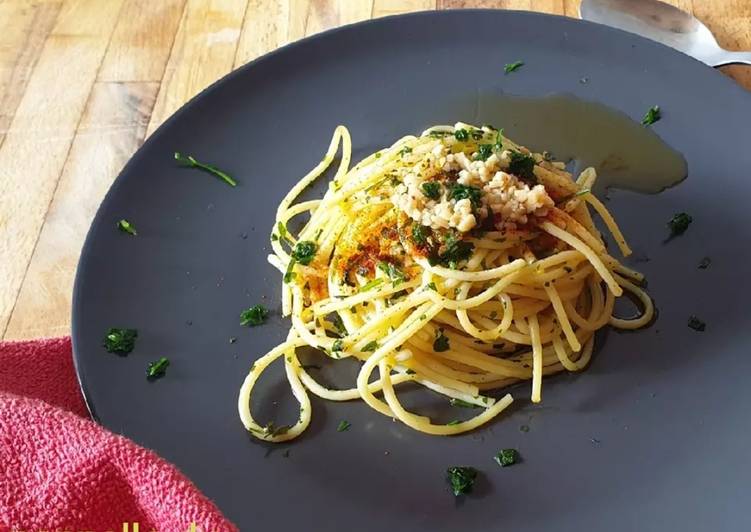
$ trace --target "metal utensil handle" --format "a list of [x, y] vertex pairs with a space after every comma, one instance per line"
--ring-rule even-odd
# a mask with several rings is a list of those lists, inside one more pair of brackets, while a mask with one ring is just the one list
[[731, 64], [740, 64], [751, 65], [751, 52], [740, 52], [723, 50], [720, 54], [719, 52], [713, 62], [714, 66], [723, 66]]

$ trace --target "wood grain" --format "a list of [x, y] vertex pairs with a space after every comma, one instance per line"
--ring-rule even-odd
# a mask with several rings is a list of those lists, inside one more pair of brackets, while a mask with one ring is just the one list
[[187, 101], [203, 89], [229, 72], [233, 67], [238, 42], [247, 5], [245, 1], [231, 0], [188, 0], [178, 28], [148, 128], [147, 134], [151, 134], [160, 124]]
[[[64, 334], [69, 331], [72, 282], [82, 242], [99, 202], [117, 173], [143, 139], [191, 97], [226, 73], [286, 43], [336, 26], [366, 19], [420, 10], [464, 8], [497, 8], [531, 10], [577, 17], [579, 0], [0, 0], [0, 261], [0, 337], [10, 339]], [[751, 50], [751, 0], [667, 0], [672, 4], [694, 13], [712, 28], [720, 43], [730, 49]], [[723, 67], [723, 71], [751, 90], [751, 67]]]
[[371, 18], [373, 10], [373, 0], [309, 0], [308, 5], [305, 28], [305, 35], [308, 36], [335, 27]]
[[527, 10], [559, 14], [565, 14], [565, 4], [564, 0], [439, 0], [439, 9], [468, 8], [496, 8], [518, 10]]
[[103, 61], [98, 77], [98, 81], [150, 81], [161, 82], [174, 39], [185, 5], [185, 0], [126, 0], [113, 34], [107, 54]]
[[46, 40], [54, 24], [62, 4], [58, 2], [19, 1], [0, 3], [0, 21], [5, 21], [1, 28], [0, 39], [0, 146], [3, 143], [5, 136], [28, 82], [31, 73]]
[[[727, 0], [722, 2], [724, 9], [719, 9], [711, 2], [706, 2], [698, 0], [693, 0], [693, 7], [695, 15], [705, 22], [710, 29], [715, 35], [720, 45], [730, 50], [751, 50], [751, 0]], [[720, 69], [746, 88], [751, 89], [751, 67], [745, 66], [730, 66]]]
[[233, 65], [238, 67], [262, 55], [299, 38], [304, 35], [304, 24], [293, 27], [290, 16], [290, 2], [282, 0], [250, 0], [247, 7]]
[[119, 12], [121, 0], [81, 0], [66, 3], [59, 14], [57, 23], [48, 37], [22, 96], [0, 150], [0, 256], [0, 322], [0, 330], [4, 333], [59, 177]]
[[66, 334], [70, 321], [69, 310], [75, 270], [82, 245], [89, 226], [100, 203], [114, 178], [144, 139], [151, 111], [159, 86], [156, 82], [131, 83], [111, 82], [98, 82], [93, 89], [71, 148], [25, 279], [5, 335], [7, 340], [32, 336]]
[[375, 18], [379, 17], [399, 14], [407, 12], [434, 10], [437, 8], [437, 0], [374, 0], [373, 5], [372, 17]]

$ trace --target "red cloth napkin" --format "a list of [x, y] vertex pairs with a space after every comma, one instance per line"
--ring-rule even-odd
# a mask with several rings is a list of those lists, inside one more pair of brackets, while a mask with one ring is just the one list
[[73, 365], [70, 337], [56, 339], [0, 343], [0, 531], [11, 530], [27, 531], [40, 530], [109, 531], [134, 530], [136, 522], [140, 531], [187, 532], [195, 522], [196, 530], [207, 532], [238, 530], [197, 488], [173, 466], [150, 451], [142, 448], [125, 438], [109, 432], [91, 421], [79, 389]]

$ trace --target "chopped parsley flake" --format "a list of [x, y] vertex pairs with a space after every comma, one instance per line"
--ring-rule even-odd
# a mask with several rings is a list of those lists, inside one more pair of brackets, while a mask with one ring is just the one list
[[489, 144], [482, 144], [478, 146], [478, 151], [476, 157], [475, 155], [475, 160], [486, 161], [493, 153], [493, 145]]
[[132, 351], [135, 345], [135, 341], [138, 335], [137, 330], [124, 328], [110, 328], [105, 336], [103, 345], [108, 352], [126, 355]]
[[342, 432], [346, 431], [351, 427], [351, 423], [345, 420], [341, 420], [337, 427], [337, 432]]
[[377, 278], [370, 281], [361, 287], [358, 292], [359, 293], [368, 291], [377, 287], [383, 283], [383, 279], [381, 278]]
[[137, 236], [137, 232], [135, 228], [129, 221], [125, 219], [118, 220], [117, 226], [120, 231], [127, 233], [133, 236]]
[[287, 284], [291, 282], [296, 276], [295, 272], [293, 271], [296, 261], [294, 258], [291, 258], [288, 264], [287, 270], [285, 272], [283, 279], [284, 283]]
[[414, 222], [412, 226], [412, 238], [416, 244], [421, 245], [426, 243], [427, 235], [429, 229], [418, 222]]
[[507, 449], [502, 450], [494, 456], [494, 460], [502, 467], [505, 467], [513, 465], [518, 462], [519, 455], [518, 450], [511, 448]]
[[432, 282], [431, 280], [431, 282], [427, 284], [427, 288], [434, 291], [437, 291], [437, 288], [435, 282]]
[[671, 236], [675, 236], [683, 234], [687, 229], [693, 220], [691, 216], [684, 212], [676, 213], [667, 224], [671, 232]]
[[511, 73], [517, 70], [523, 66], [525, 62], [521, 61], [515, 61], [517, 62], [510, 63], [505, 65], [504, 69], [504, 73], [507, 74]]
[[498, 129], [496, 140], [492, 147], [494, 151], [501, 151], [501, 150], [503, 146], [503, 139], [502, 132], [503, 134], [503, 129], [499, 130]]
[[343, 341], [340, 339], [338, 339], [333, 342], [332, 349], [333, 352], [339, 352], [343, 350]]
[[441, 192], [441, 186], [439, 182], [432, 181], [422, 183], [421, 188], [422, 193], [429, 199], [436, 200], [440, 198]]
[[468, 402], [461, 399], [453, 398], [451, 398], [449, 402], [451, 406], [455, 407], [470, 408], [479, 408], [479, 406]]
[[452, 233], [450, 233], [445, 240], [445, 250], [437, 257], [429, 257], [429, 261], [432, 265], [437, 263], [455, 269], [459, 262], [470, 258], [474, 249], [474, 245], [470, 242], [462, 240]]
[[287, 425], [276, 427], [273, 422], [269, 422], [268, 424], [261, 428], [261, 430], [259, 431], [253, 428], [249, 429], [253, 432], [259, 433], [265, 436], [275, 436], [282, 435], [288, 432], [291, 426]]
[[189, 167], [200, 169], [213, 175], [219, 178], [234, 188], [237, 184], [237, 183], [231, 176], [219, 169], [211, 165], [199, 162], [193, 156], [185, 156], [179, 152], [175, 152], [174, 155], [175, 160]]
[[462, 128], [455, 131], [454, 134], [456, 140], [463, 142], [468, 140], [469, 138], [469, 132], [465, 129]]
[[470, 493], [475, 482], [478, 473], [475, 468], [466, 466], [455, 466], [447, 468], [447, 478], [454, 496], [458, 496]]
[[282, 435], [287, 433], [291, 427], [290, 425], [284, 425], [276, 427], [273, 422], [269, 422], [264, 428], [264, 431], [267, 435], [274, 436]]
[[148, 366], [146, 374], [148, 380], [154, 380], [158, 379], [162, 377], [166, 374], [166, 368], [170, 365], [170, 361], [165, 357], [162, 357], [157, 360], [150, 363]]
[[436, 337], [433, 344], [433, 350], [436, 352], [442, 352], [446, 351], [450, 349], [449, 338], [443, 334], [443, 329], [439, 328], [437, 331]]
[[336, 330], [337, 334], [341, 337], [346, 336], [348, 332], [345, 326], [341, 317], [337, 313], [332, 313], [325, 318], [332, 324]]
[[[286, 227], [283, 222], [279, 221], [277, 224], [277, 229], [279, 233], [278, 239], [283, 242], [285, 242], [291, 246], [292, 244], [289, 238], [289, 235]], [[272, 238], [273, 240], [273, 233]]]
[[518, 177], [529, 184], [537, 182], [534, 172], [535, 160], [531, 155], [526, 154], [516, 151], [510, 151], [509, 173], [510, 173]]
[[258, 304], [241, 312], [240, 317], [240, 324], [243, 326], [256, 326], [265, 322], [269, 313], [269, 311], [262, 305]]
[[407, 154], [412, 152], [412, 148], [407, 146], [405, 146], [399, 151], [400, 156], [403, 156]]
[[396, 286], [403, 282], [407, 279], [406, 275], [397, 267], [393, 264], [389, 262], [380, 262], [377, 267], [386, 274], [392, 282], [393, 285]]
[[315, 242], [307, 241], [300, 241], [295, 246], [291, 255], [297, 262], [303, 265], [308, 265], [313, 259], [317, 249], [317, 245]]
[[641, 123], [646, 126], [653, 124], [661, 119], [661, 111], [658, 105], [653, 106], [647, 111], [642, 120]]
[[449, 198], [458, 201], [462, 199], [469, 199], [471, 203], [474, 207], [479, 207], [481, 203], [482, 190], [477, 187], [455, 183], [450, 190]]
[[378, 344], [377, 341], [373, 340], [367, 344], [362, 348], [362, 351], [367, 352], [373, 352], [378, 348]]
[[688, 326], [692, 329], [698, 332], [703, 332], [706, 328], [706, 323], [701, 320], [697, 317], [693, 315], [689, 317]]

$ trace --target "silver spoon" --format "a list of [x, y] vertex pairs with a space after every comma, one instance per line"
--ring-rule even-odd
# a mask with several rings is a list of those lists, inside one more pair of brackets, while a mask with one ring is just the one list
[[710, 30], [695, 17], [673, 6], [657, 0], [582, 0], [580, 7], [580, 17], [584, 19], [628, 31], [659, 42], [691, 56], [712, 67], [723, 66], [729, 64], [744, 64], [751, 65], [751, 52], [738, 52], [725, 50], [719, 45]]

